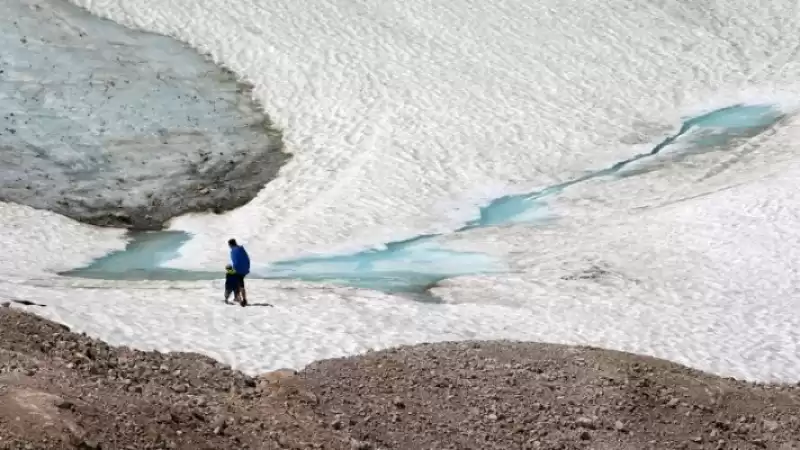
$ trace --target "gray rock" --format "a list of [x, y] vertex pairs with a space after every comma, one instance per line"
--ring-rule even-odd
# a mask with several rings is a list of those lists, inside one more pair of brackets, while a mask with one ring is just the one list
[[224, 416], [220, 416], [213, 422], [212, 426], [213, 432], [216, 435], [222, 434], [227, 427], [227, 418]]
[[88, 439], [81, 441], [77, 448], [80, 450], [101, 450], [102, 448], [101, 444], [100, 443], [93, 440], [89, 440]]
[[55, 406], [60, 409], [71, 409], [75, 406], [74, 405], [73, 403], [67, 400], [61, 399], [59, 399], [54, 402]]
[[373, 446], [368, 442], [356, 440], [352, 440], [350, 446], [351, 450], [372, 450]]
[[774, 432], [778, 430], [780, 426], [778, 422], [773, 420], [768, 420], [766, 419], [762, 421], [765, 429], [770, 432]]
[[400, 409], [405, 408], [405, 404], [402, 399], [398, 396], [395, 396], [392, 402], [395, 407], [400, 408]]
[[576, 423], [579, 427], [589, 429], [595, 429], [596, 425], [594, 420], [588, 417], [579, 417], [576, 421]]

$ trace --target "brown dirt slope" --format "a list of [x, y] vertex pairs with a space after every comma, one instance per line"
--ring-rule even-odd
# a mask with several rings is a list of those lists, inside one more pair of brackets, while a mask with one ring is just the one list
[[759, 385], [711, 376], [666, 361], [598, 349], [503, 341], [427, 344], [314, 363], [297, 374], [287, 369], [252, 378], [203, 356], [186, 353], [141, 352], [125, 348], [115, 348], [14, 308], [0, 308], [0, 449], [376, 449], [504, 449], [751, 449], [800, 450], [800, 387]]

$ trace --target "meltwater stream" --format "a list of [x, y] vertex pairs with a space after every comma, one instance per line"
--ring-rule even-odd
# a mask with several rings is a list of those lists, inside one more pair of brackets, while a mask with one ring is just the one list
[[[464, 275], [503, 271], [503, 262], [484, 254], [455, 251], [444, 248], [436, 239], [442, 235], [426, 235], [389, 243], [382, 247], [350, 254], [308, 257], [280, 261], [267, 265], [255, 264], [250, 278], [291, 279], [338, 284], [393, 293], [422, 293], [443, 279]], [[618, 176], [623, 168], [637, 161], [656, 155], [669, 146], [680, 143], [682, 153], [694, 153], [726, 148], [735, 140], [752, 137], [766, 131], [784, 117], [785, 113], [771, 105], [746, 105], [738, 104], [685, 120], [679, 130], [653, 147], [649, 152], [637, 155], [606, 168], [569, 181], [526, 194], [503, 196], [480, 208], [478, 217], [452, 233], [457, 233], [478, 228], [520, 223], [534, 223], [543, 218], [547, 200], [573, 185], [596, 178]], [[178, 256], [179, 248], [192, 237], [180, 230], [133, 234], [127, 248], [98, 259], [87, 267], [62, 273], [69, 276], [121, 280], [200, 280], [221, 278], [221, 271], [193, 271], [163, 267], [165, 263]]]

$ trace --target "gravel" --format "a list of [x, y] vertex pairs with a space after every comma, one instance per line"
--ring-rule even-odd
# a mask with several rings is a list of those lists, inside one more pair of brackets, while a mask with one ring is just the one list
[[314, 363], [299, 372], [286, 368], [253, 378], [198, 354], [146, 352], [114, 347], [12, 307], [0, 308], [0, 449], [345, 449], [482, 449], [768, 449], [783, 450], [800, 449], [800, 390], [797, 386], [756, 384], [708, 375], [667, 361], [599, 349], [503, 341], [423, 344]]

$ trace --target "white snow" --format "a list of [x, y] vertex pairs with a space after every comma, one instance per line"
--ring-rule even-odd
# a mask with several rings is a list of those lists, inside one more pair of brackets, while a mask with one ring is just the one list
[[[364, 246], [461, 226], [470, 208], [500, 187], [514, 192], [544, 187], [617, 162], [642, 151], [629, 141], [655, 142], [685, 114], [746, 99], [796, 102], [800, 95], [794, 36], [799, 20], [796, 1], [775, 0], [766, 5], [737, 0], [704, 9], [687, 0], [678, 3], [611, 1], [604, 2], [503, 0], [489, 3], [470, 0], [389, 2], [340, 0], [314, 2], [223, 0], [119, 2], [80, 0], [76, 3], [125, 25], [174, 36], [209, 54], [255, 84], [257, 98], [279, 127], [294, 158], [251, 204], [223, 216], [194, 215], [175, 219], [171, 227], [197, 233], [175, 265], [215, 270], [227, 259], [224, 239], [233, 235], [245, 243], [254, 260], [266, 262], [303, 253]], [[701, 155], [647, 174], [616, 181], [595, 181], [572, 188], [550, 203], [561, 218], [547, 225], [475, 230], [453, 238], [452, 245], [505, 255], [515, 266], [508, 274], [454, 279], [435, 290], [448, 304], [423, 304], [379, 293], [284, 282], [250, 282], [248, 291], [255, 301], [267, 300], [276, 307], [233, 308], [222, 305], [220, 283], [133, 283], [61, 279], [41, 273], [71, 264], [76, 266], [120, 244], [117, 235], [9, 204], [1, 207], [0, 241], [7, 247], [0, 258], [0, 296], [28, 298], [49, 306], [34, 311], [110, 341], [145, 348], [199, 351], [253, 372], [402, 343], [471, 338], [508, 338], [589, 344], [659, 356], [721, 374], [762, 380], [797, 379], [800, 308], [796, 299], [800, 201], [793, 192], [799, 169], [791, 163], [798, 150], [795, 118], [775, 131], [730, 152]], [[595, 279], [580, 277], [593, 265], [602, 269]]]

